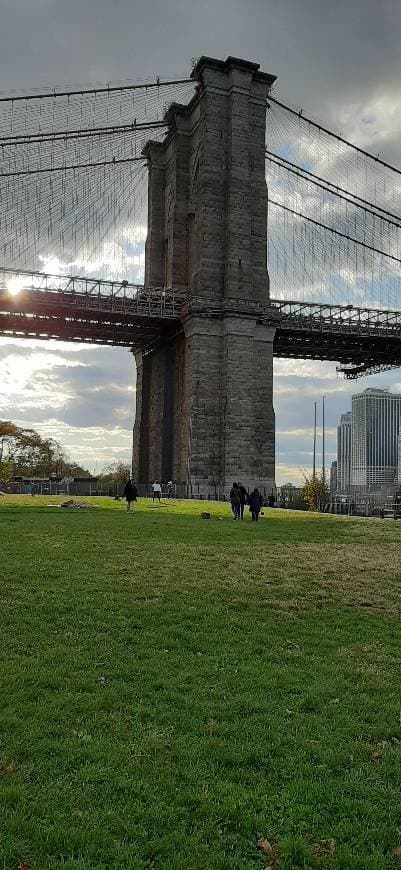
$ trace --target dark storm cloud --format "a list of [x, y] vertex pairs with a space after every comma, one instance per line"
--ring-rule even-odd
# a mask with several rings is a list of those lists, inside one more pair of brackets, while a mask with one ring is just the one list
[[399, 46], [401, 22], [401, 4], [396, 0], [383, 0], [379, 3], [368, 0], [339, 0], [335, 3], [324, 0], [256, 0], [203, 0], [202, 4], [183, 0], [149, 0], [145, 2], [93, 0], [63, 2], [55, 0], [3, 0], [2, 15], [0, 65], [2, 89], [58, 82], [119, 79], [189, 71], [191, 57], [207, 54], [220, 57], [231, 54], [257, 60], [269, 71], [278, 75], [277, 89], [286, 97], [318, 111], [322, 118], [332, 114], [331, 100], [337, 104], [361, 98], [375, 88], [398, 85], [401, 64]]
[[221, 57], [231, 54], [258, 61], [265, 70], [277, 75], [275, 92], [286, 100], [367, 146], [371, 137], [372, 147], [390, 160], [401, 163], [399, 111], [390, 119], [391, 104], [399, 102], [401, 12], [400, 0], [337, 0], [248, 0], [203, 0], [202, 4], [183, 0], [117, 0], [112, 4], [104, 0], [3, 0], [0, 39], [0, 88], [6, 90], [46, 85], [131, 79], [189, 74], [192, 59], [202, 54]]

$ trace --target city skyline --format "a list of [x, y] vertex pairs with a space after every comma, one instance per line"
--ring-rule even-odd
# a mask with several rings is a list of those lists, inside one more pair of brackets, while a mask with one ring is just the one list
[[387, 388], [370, 387], [353, 394], [351, 410], [342, 414], [337, 429], [337, 453], [336, 462], [337, 492], [346, 494], [352, 491], [369, 491], [397, 483], [401, 478], [401, 428], [401, 394], [392, 392]]

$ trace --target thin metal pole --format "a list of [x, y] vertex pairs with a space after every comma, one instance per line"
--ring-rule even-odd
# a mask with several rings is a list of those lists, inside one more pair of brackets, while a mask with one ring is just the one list
[[315, 480], [316, 474], [316, 438], [317, 416], [317, 403], [315, 400], [314, 405], [314, 426], [313, 449], [313, 481]]
[[325, 484], [325, 395], [322, 398], [322, 477], [323, 487]]

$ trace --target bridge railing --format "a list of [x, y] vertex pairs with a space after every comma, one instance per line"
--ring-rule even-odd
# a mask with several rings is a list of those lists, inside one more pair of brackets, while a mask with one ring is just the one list
[[38, 271], [22, 270], [17, 270], [1, 267], [0, 272], [0, 288], [16, 295], [22, 290], [28, 290], [32, 289], [58, 293], [63, 292], [84, 294], [94, 296], [102, 294], [133, 299], [143, 289], [143, 285], [133, 284], [126, 281], [113, 281], [86, 277], [46, 273]]
[[188, 296], [187, 290], [161, 287], [146, 287], [126, 281], [115, 281], [76, 276], [51, 274], [34, 271], [0, 268], [0, 302], [5, 309], [26, 307], [26, 303], [34, 301], [34, 297], [40, 299], [41, 305], [57, 304], [94, 311], [120, 311], [127, 314], [135, 314], [152, 317], [178, 317], [184, 303]]
[[301, 333], [335, 335], [385, 336], [401, 338], [401, 311], [323, 303], [316, 303], [297, 300], [266, 299], [265, 303], [256, 302], [251, 299], [239, 300], [224, 299], [220, 302], [214, 299], [198, 298], [183, 288], [149, 287], [124, 281], [116, 281], [78, 276], [62, 275], [25, 270], [17, 270], [4, 267], [0, 269], [0, 313], [6, 317], [14, 315], [90, 320], [90, 315], [98, 311], [97, 321], [110, 314], [110, 322], [128, 325], [137, 320], [169, 318], [179, 320], [184, 304], [197, 311], [199, 307], [210, 315], [223, 316], [230, 312], [231, 302], [238, 310], [238, 305], [245, 314], [253, 314], [269, 324], [274, 325], [280, 334], [291, 333], [294, 337]]
[[351, 305], [344, 306], [321, 303], [312, 303], [300, 301], [270, 299], [269, 304], [279, 316], [279, 325], [281, 329], [289, 328], [293, 330], [310, 331], [346, 332], [378, 333], [399, 335], [401, 330], [401, 311], [358, 307]]

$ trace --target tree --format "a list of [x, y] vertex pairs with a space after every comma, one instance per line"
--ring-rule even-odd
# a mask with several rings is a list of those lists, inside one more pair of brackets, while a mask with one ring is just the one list
[[330, 502], [330, 494], [326, 479], [323, 475], [322, 471], [313, 477], [313, 475], [308, 476], [308, 475], [304, 473], [304, 485], [301, 491], [300, 496], [303, 505], [306, 510], [315, 511], [319, 510], [321, 505]]
[[61, 475], [70, 472], [72, 476], [91, 476], [89, 472], [74, 463], [68, 463], [58, 442], [50, 438], [44, 439], [33, 429], [19, 427], [9, 421], [0, 421], [0, 479], [6, 480], [13, 476], [40, 477], [47, 477], [51, 475]]
[[0, 421], [0, 479], [6, 480], [13, 473], [13, 460], [15, 452], [17, 448], [17, 442], [18, 430], [16, 426], [9, 421]]
[[86, 469], [81, 466], [77, 463], [64, 461], [63, 464], [63, 474], [66, 476], [70, 476], [76, 478], [92, 478], [93, 475]]
[[112, 489], [117, 492], [131, 475], [131, 469], [128, 463], [120, 462], [114, 462], [105, 467], [103, 474], [98, 476], [98, 488], [106, 490]]

